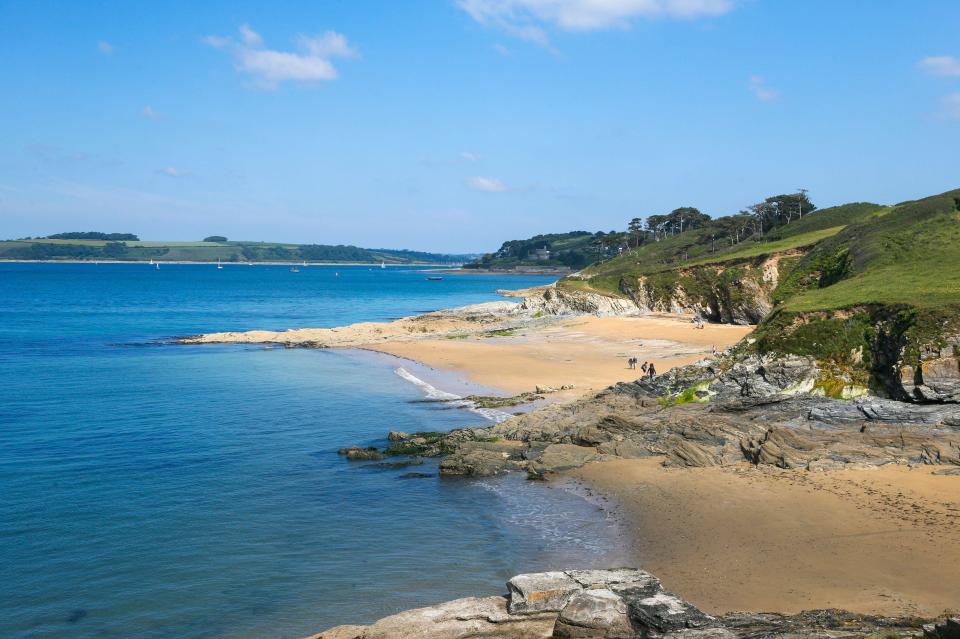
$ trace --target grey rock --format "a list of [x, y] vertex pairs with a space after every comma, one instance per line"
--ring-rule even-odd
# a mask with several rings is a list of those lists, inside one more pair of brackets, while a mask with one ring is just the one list
[[933, 475], [944, 476], [960, 476], [960, 467], [956, 468], [950, 468], [937, 470], [932, 472]]
[[960, 639], [960, 617], [952, 617], [946, 619], [939, 623], [924, 626], [924, 637], [928, 639]]
[[580, 467], [589, 462], [600, 458], [595, 448], [569, 444], [551, 444], [544, 449], [540, 456], [533, 460], [529, 467], [530, 472], [541, 474], [562, 471]]
[[560, 613], [553, 631], [553, 639], [631, 639], [636, 636], [629, 618], [625, 601], [613, 591], [606, 589], [590, 589], [578, 592], [572, 596]]
[[409, 434], [401, 431], [390, 431], [388, 434], [388, 441], [400, 441], [409, 439], [412, 437]]
[[507, 582], [510, 600], [509, 607], [510, 614], [525, 614], [545, 612], [560, 612], [574, 594], [582, 590], [582, 586], [565, 572], [551, 572], [525, 574], [516, 576]]
[[634, 627], [641, 636], [649, 637], [683, 629], [708, 627], [717, 624], [716, 618], [707, 615], [691, 604], [671, 593], [660, 590], [652, 594], [627, 588], [618, 592], [626, 602], [629, 616]]

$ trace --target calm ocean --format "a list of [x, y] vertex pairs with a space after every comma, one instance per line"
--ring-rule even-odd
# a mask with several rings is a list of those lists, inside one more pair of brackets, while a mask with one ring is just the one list
[[398, 366], [448, 392], [463, 393], [464, 383], [387, 357], [359, 351], [269, 349], [257, 346], [182, 346], [158, 344], [170, 337], [211, 331], [333, 326], [497, 299], [495, 290], [545, 284], [546, 278], [448, 275], [440, 282], [427, 282], [422, 273], [400, 268], [308, 267], [296, 275], [281, 266], [125, 265], [0, 263], [0, 638], [299, 638], [336, 624], [367, 622], [402, 609], [468, 595], [503, 592], [503, 580], [518, 572], [562, 566], [602, 564], [610, 558], [613, 534], [595, 507], [569, 491], [513, 477], [480, 481], [400, 477], [405, 471], [435, 472], [435, 463], [399, 470], [343, 461], [335, 449], [354, 443], [379, 443], [388, 430], [442, 430], [485, 423], [483, 416], [448, 404], [426, 401], [424, 388], [396, 374]]

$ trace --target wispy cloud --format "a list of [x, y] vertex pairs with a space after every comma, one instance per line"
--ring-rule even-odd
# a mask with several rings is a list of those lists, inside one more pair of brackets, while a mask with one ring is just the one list
[[474, 190], [485, 192], [495, 193], [504, 192], [508, 190], [507, 186], [500, 180], [493, 177], [475, 176], [467, 179], [467, 186]]
[[476, 162], [481, 159], [479, 155], [473, 152], [467, 151], [461, 151], [459, 154], [460, 159], [466, 162]]
[[960, 77], [960, 59], [952, 56], [931, 56], [922, 59], [918, 64], [919, 68], [926, 73], [937, 76], [954, 77]]
[[97, 42], [97, 48], [99, 52], [105, 55], [109, 55], [114, 53], [116, 49], [113, 45], [105, 41], [101, 40]]
[[308, 84], [334, 80], [339, 76], [332, 62], [333, 58], [350, 59], [359, 57], [358, 50], [350, 45], [344, 35], [331, 31], [315, 36], [300, 35], [296, 38], [297, 52], [273, 50], [265, 47], [262, 36], [247, 25], [241, 25], [239, 41], [229, 37], [211, 35], [202, 39], [206, 44], [215, 48], [228, 50], [234, 57], [237, 70], [253, 77], [256, 88], [274, 90], [287, 81]]
[[141, 114], [145, 118], [153, 120], [157, 120], [161, 118], [161, 114], [152, 108], [151, 106], [147, 105], [142, 109]]
[[186, 177], [191, 175], [191, 173], [182, 169], [173, 166], [169, 166], [158, 170], [159, 173], [168, 177], [175, 178], [181, 178]]
[[947, 116], [952, 119], [960, 119], [960, 93], [954, 93], [948, 95], [943, 98], [944, 109]]
[[500, 43], [495, 43], [493, 46], [494, 51], [495, 51], [500, 55], [506, 57], [510, 57], [511, 53], [508, 47]]
[[480, 24], [499, 28], [516, 37], [549, 46], [549, 38], [545, 29], [554, 28], [569, 31], [584, 31], [614, 28], [628, 28], [635, 20], [660, 18], [667, 19], [691, 19], [721, 15], [734, 9], [734, 0], [455, 0], [458, 6]]
[[776, 99], [779, 94], [776, 90], [768, 87], [763, 77], [755, 75], [750, 77], [749, 86], [750, 90], [758, 100], [768, 102]]

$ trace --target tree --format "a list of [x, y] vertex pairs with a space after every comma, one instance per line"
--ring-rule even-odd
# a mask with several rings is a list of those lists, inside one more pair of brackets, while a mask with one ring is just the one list
[[124, 256], [127, 252], [127, 246], [125, 242], [108, 242], [102, 247], [102, 252], [105, 257], [109, 257], [116, 258]]
[[220, 243], [227, 242], [227, 238], [225, 236], [213, 235], [215, 236], [210, 236], [203, 239], [204, 242], [215, 242]]

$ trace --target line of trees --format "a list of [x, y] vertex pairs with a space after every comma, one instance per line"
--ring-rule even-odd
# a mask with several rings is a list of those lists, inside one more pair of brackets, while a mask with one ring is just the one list
[[135, 234], [125, 233], [80, 232], [68, 232], [50, 235], [41, 239], [72, 240], [89, 240], [112, 241], [139, 241], [139, 237]]
[[709, 226], [713, 232], [710, 236], [711, 242], [724, 241], [736, 244], [750, 237], [761, 237], [774, 229], [800, 219], [817, 208], [803, 191], [796, 194], [775, 195], [742, 210], [737, 214], [714, 219], [694, 207], [680, 207], [666, 214], [634, 218], [629, 222], [627, 234], [628, 239], [627, 248], [635, 248], [652, 241], [658, 241], [684, 232]]

